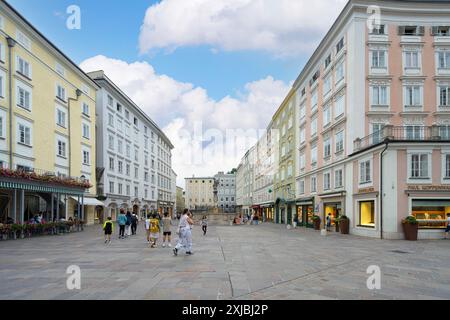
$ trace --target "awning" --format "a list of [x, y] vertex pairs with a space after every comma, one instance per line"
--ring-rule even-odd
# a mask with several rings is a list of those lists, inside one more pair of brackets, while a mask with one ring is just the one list
[[23, 190], [31, 192], [53, 193], [70, 194], [75, 195], [80, 194], [81, 196], [84, 192], [84, 190], [78, 189], [74, 189], [66, 187], [52, 186], [41, 183], [29, 182], [15, 182], [6, 180], [2, 180], [0, 183], [0, 189], [8, 189], [15, 190], [13, 189]]
[[[83, 204], [89, 206], [103, 206], [104, 208], [105, 204], [104, 203], [94, 198], [92, 198], [84, 197], [84, 199]], [[76, 197], [70, 197], [73, 199], [78, 202], [78, 198]], [[82, 200], [80, 196], [80, 204]]]

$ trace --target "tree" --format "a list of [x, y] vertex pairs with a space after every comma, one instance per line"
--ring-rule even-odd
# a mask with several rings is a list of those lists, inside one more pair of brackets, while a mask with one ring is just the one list
[[237, 173], [237, 169], [235, 168], [234, 168], [229, 172], [226, 174], [233, 174]]

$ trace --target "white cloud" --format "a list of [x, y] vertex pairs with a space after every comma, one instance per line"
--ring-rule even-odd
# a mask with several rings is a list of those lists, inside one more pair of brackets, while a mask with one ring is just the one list
[[[157, 74], [152, 66], [146, 62], [137, 62], [131, 63], [103, 56], [96, 56], [81, 62], [81, 68], [86, 71], [104, 70], [107, 76], [115, 83], [161, 127], [175, 146], [173, 154], [173, 166], [178, 176], [178, 183], [184, 185], [183, 179], [190, 176], [211, 175], [220, 171], [230, 170], [238, 164], [247, 146], [240, 144], [232, 150], [233, 142], [226, 138], [227, 130], [234, 129], [246, 129], [260, 130], [266, 128], [274, 112], [288, 92], [290, 86], [269, 76], [263, 79], [246, 84], [241, 93], [236, 97], [227, 96], [219, 100], [209, 97], [206, 90], [189, 83], [183, 83], [167, 76]], [[206, 135], [206, 142], [197, 142], [193, 137], [195, 132]], [[217, 137], [214, 143], [208, 143], [213, 137]]]
[[227, 51], [246, 50], [261, 50], [270, 52], [278, 56], [288, 56], [311, 51], [318, 43], [330, 26], [348, 0], [198, 0], [164, 0], [149, 7], [146, 14], [141, 30], [139, 47], [142, 54], [155, 49], [161, 49], [174, 50], [179, 47], [186, 46], [207, 45], [213, 47], [213, 53], [219, 49]]

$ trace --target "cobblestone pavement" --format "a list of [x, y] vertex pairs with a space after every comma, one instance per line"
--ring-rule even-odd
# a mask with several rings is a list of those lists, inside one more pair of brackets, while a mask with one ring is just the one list
[[[0, 299], [217, 299], [450, 299], [450, 241], [439, 240], [411, 242], [395, 240], [370, 239], [334, 234], [323, 237], [319, 232], [303, 229], [288, 230], [280, 225], [264, 224], [257, 226], [210, 226], [207, 237], [203, 237], [199, 226], [194, 227], [194, 256], [186, 256], [183, 252], [177, 257], [173, 256], [171, 249], [161, 247], [152, 249], [147, 246], [141, 224], [137, 236], [122, 240], [114, 239], [110, 245], [105, 245], [100, 227], [90, 227], [82, 233], [0, 242]], [[70, 291], [66, 287], [66, 268], [71, 265], [78, 265], [81, 269], [81, 290]], [[370, 264], [381, 267], [382, 277], [380, 290], [368, 290], [366, 284], [369, 275], [365, 272]]]

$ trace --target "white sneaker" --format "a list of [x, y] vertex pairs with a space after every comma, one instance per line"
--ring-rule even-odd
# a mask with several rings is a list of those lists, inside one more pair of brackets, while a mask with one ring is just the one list
[[165, 243], [163, 243], [162, 245], [163, 249], [165, 247]]
[[171, 249], [172, 246], [169, 242], [168, 247], [170, 247]]

